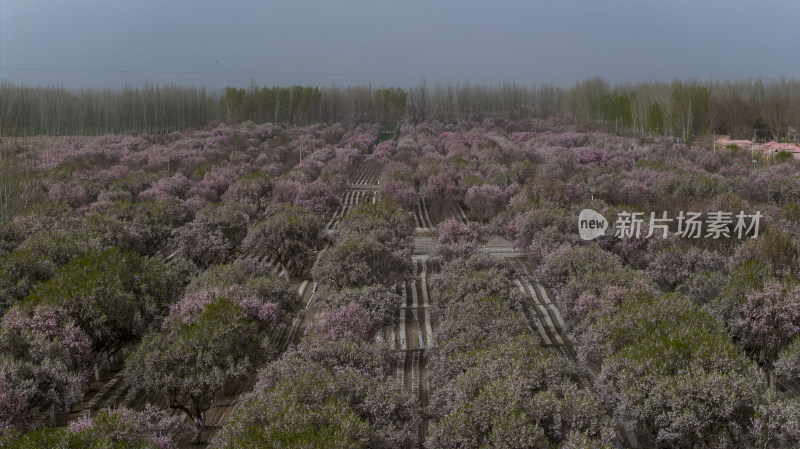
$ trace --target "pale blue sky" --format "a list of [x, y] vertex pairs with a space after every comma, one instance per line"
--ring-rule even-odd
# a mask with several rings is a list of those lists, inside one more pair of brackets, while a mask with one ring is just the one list
[[203, 85], [213, 89], [227, 85], [248, 86], [252, 78], [258, 85], [341, 85], [362, 84], [411, 86], [425, 76], [429, 84], [450, 80], [479, 83], [511, 80], [526, 83], [551, 82], [564, 86], [595, 75], [611, 81], [686, 78], [800, 77], [800, 3], [796, 0], [679, 0], [673, 1], [625, 0], [476, 1], [370, 0], [209, 1], [197, 0], [0, 0], [0, 78], [18, 82], [62, 85], [70, 88], [139, 85], [149, 82]]

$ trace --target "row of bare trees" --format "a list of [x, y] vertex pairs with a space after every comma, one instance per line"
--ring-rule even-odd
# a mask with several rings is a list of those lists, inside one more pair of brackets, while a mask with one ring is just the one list
[[229, 87], [222, 91], [208, 92], [204, 88], [148, 84], [141, 88], [70, 90], [59, 87], [34, 87], [4, 82], [0, 87], [0, 129], [2, 135], [63, 134], [97, 134], [113, 132], [140, 132], [159, 133], [204, 126], [211, 121], [240, 122], [247, 120], [301, 125], [317, 122], [365, 122], [396, 121], [406, 118], [414, 121], [435, 120], [452, 123], [462, 120], [479, 120], [489, 116], [506, 119], [561, 117], [578, 121], [598, 121], [614, 123], [621, 129], [682, 136], [685, 140], [709, 131], [738, 138], [795, 139], [800, 125], [800, 80], [696, 81], [651, 82], [611, 84], [599, 78], [591, 78], [566, 89], [549, 84], [527, 85], [508, 83], [484, 85], [444, 83], [430, 86], [424, 80], [409, 89], [376, 89], [370, 86], [332, 87], [259, 87], [253, 84], [247, 89]]
[[208, 95], [203, 88], [188, 87], [173, 85], [160, 86], [148, 84], [141, 88], [126, 87], [118, 90], [106, 89], [93, 89], [73, 91], [60, 87], [34, 87], [4, 82], [0, 87], [0, 129], [3, 135], [27, 135], [40, 134], [63, 135], [77, 134], [84, 135], [136, 132], [162, 133], [207, 123], [212, 118], [217, 116], [218, 103], [217, 96]]
[[41, 193], [36, 187], [41, 181], [36, 178], [33, 173], [34, 163], [32, 148], [24, 148], [17, 143], [7, 142], [0, 145], [0, 222], [7, 221], [18, 212], [24, 210], [36, 201], [35, 197]]
[[567, 104], [562, 110], [568, 111], [576, 120], [597, 119], [617, 123], [625, 127], [643, 131], [673, 134], [687, 139], [706, 132], [727, 135], [738, 138], [774, 139], [797, 139], [797, 134], [800, 129], [800, 80], [789, 79], [730, 81], [696, 81], [650, 82], [612, 86], [598, 78], [576, 84], [575, 88], [564, 92]]

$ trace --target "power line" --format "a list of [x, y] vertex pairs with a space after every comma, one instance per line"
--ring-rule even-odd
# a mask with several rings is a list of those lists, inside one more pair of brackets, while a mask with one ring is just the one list
[[[74, 72], [87, 73], [113, 73], [146, 74], [189, 75], [263, 76], [331, 77], [378, 78], [414, 78], [445, 79], [538, 79], [542, 80], [555, 79], [584, 79], [597, 77], [597, 74], [561, 74], [481, 75], [428, 74], [416, 73], [390, 73], [376, 74], [354, 73], [321, 73], [299, 72], [274, 72], [252, 71], [241, 72], [233, 71], [168, 70], [119, 69], [71, 68], [21, 67], [0, 67], [0, 70], [13, 71], [57, 72], [66, 73]], [[717, 79], [721, 80], [774, 79], [781, 79], [781, 76], [748, 76], [726, 77], [715, 76], [699, 77], [675, 76], [621, 76], [600, 76], [600, 78], [608, 80], [630, 80], [645, 81], [649, 80], [668, 81], [676, 79]]]
[[162, 70], [122, 69], [101, 69], [87, 68], [67, 69], [43, 68], [0, 67], [0, 70], [17, 71], [67, 72], [104, 73], [130, 73], [153, 74], [180, 74], [258, 76], [319, 76], [342, 77], [371, 77], [375, 78], [392, 77], [437, 78], [526, 78], [549, 79], [572, 78], [579, 79], [594, 76], [592, 75], [568, 75], [564, 74], [542, 75], [451, 75], [441, 74], [437, 75], [414, 73], [393, 73], [375, 74], [353, 73], [315, 73], [293, 72], [243, 72], [221, 71], [184, 71]]

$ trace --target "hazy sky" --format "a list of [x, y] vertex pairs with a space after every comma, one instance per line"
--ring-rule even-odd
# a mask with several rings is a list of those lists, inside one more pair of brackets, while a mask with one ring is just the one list
[[61, 85], [71, 88], [136, 85], [173, 82], [218, 88], [227, 85], [246, 87], [254, 80], [258, 85], [340, 85], [362, 84], [411, 86], [424, 76], [429, 84], [451, 80], [484, 83], [510, 80], [526, 83], [552, 82], [566, 86], [591, 76], [601, 76], [612, 82], [683, 78], [800, 77], [800, 2], [796, 0], [550, 0], [546, 1], [352, 0], [220, 1], [184, 0], [0, 0], [0, 78], [20, 83]]

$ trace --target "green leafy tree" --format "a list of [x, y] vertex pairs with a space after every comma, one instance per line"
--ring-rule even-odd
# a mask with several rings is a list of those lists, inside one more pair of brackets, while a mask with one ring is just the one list
[[133, 386], [149, 393], [158, 393], [166, 398], [170, 407], [181, 410], [193, 420], [195, 428], [194, 442], [199, 444], [205, 425], [205, 412], [213, 406], [218, 396], [225, 386], [254, 374], [257, 365], [275, 352], [268, 338], [260, 335], [258, 320], [246, 314], [243, 306], [221, 294], [207, 305], [194, 317], [175, 315], [165, 332], [154, 332], [146, 336], [138, 348], [126, 360], [125, 376]]
[[51, 279], [39, 285], [19, 305], [24, 312], [43, 306], [64, 311], [90, 337], [93, 351], [104, 353], [109, 357], [128, 344], [136, 342], [166, 311], [168, 307], [182, 290], [182, 284], [177, 271], [158, 259], [146, 258], [131, 251], [122, 251], [113, 247], [102, 251], [92, 250], [59, 268]]
[[794, 158], [793, 153], [783, 150], [785, 151], [779, 151], [774, 155], [774, 159], [775, 163], [781, 164], [782, 163], [786, 163], [794, 160]]
[[212, 446], [219, 448], [237, 448], [250, 447], [283, 449], [328, 448], [367, 449], [371, 448], [398, 449], [411, 446], [417, 439], [420, 420], [418, 399], [407, 390], [395, 386], [396, 358], [389, 347], [370, 341], [339, 341], [309, 335], [295, 350], [287, 353], [262, 371], [252, 394], [242, 399], [232, 417], [213, 438]]
[[280, 203], [269, 207], [265, 213], [266, 217], [251, 227], [243, 241], [244, 250], [249, 253], [274, 258], [284, 265], [291, 275], [298, 275], [308, 269], [313, 263], [316, 252], [325, 244], [325, 239], [322, 233], [323, 224], [321, 219], [306, 208], [285, 203]]
[[610, 122], [612, 121], [624, 126], [630, 126], [632, 123], [632, 115], [630, 105], [629, 97], [623, 93], [618, 93], [616, 92], [605, 96], [604, 95], [601, 107], [601, 114], [602, 118]]
[[650, 106], [648, 114], [648, 125], [649, 129], [659, 133], [664, 130], [664, 112], [662, 106], [657, 102], [653, 102]]
[[0, 432], [0, 447], [10, 449], [56, 448], [61, 449], [176, 449], [182, 440], [185, 429], [180, 419], [175, 417], [167, 417], [165, 413], [149, 406], [142, 411], [138, 412], [123, 408], [116, 409], [112, 411], [102, 411], [95, 417], [84, 416], [70, 423], [68, 427], [48, 428], [24, 434], [12, 431]]
[[642, 297], [639, 301], [625, 303], [615, 312], [593, 323], [594, 330], [587, 335], [605, 335], [600, 339], [608, 354], [595, 381], [596, 391], [605, 405], [621, 420], [633, 424], [653, 437], [658, 447], [694, 447], [698, 445], [708, 447], [723, 441], [732, 447], [746, 445], [746, 435], [762, 385], [759, 381], [758, 368], [741, 353], [727, 336], [718, 321], [679, 295], [666, 295], [659, 298]]
[[321, 254], [312, 271], [312, 276], [318, 281], [331, 285], [337, 289], [360, 287], [364, 287], [375, 284], [393, 284], [407, 277], [411, 270], [411, 263], [408, 250], [395, 250], [384, 244], [371, 240], [360, 238], [350, 238], [332, 247], [326, 248]]
[[408, 95], [406, 91], [400, 88], [391, 87], [375, 91], [374, 95], [375, 101], [383, 117], [390, 120], [396, 121], [403, 117], [407, 111]]

